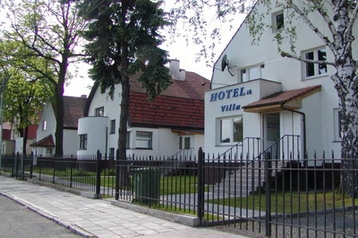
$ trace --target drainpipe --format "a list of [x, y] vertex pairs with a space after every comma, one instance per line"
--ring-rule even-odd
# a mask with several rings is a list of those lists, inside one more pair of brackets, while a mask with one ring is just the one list
[[303, 126], [303, 143], [304, 157], [305, 163], [307, 166], [306, 162], [307, 164], [306, 158], [307, 160], [306, 155], [306, 122], [305, 113], [295, 110], [287, 108], [284, 107], [285, 102], [282, 102], [280, 106], [281, 109], [284, 110], [289, 111], [291, 112], [300, 114], [302, 116]]

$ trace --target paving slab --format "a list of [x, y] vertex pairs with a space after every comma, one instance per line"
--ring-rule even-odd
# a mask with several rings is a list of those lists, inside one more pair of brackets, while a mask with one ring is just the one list
[[92, 199], [61, 191], [51, 188], [18, 180], [4, 176], [0, 176], [0, 194], [9, 198], [27, 207], [41, 215], [69, 229], [74, 231], [84, 237], [101, 237], [105, 238], [116, 237], [122, 237], [126, 238], [135, 237], [179, 237], [194, 238], [203, 237], [207, 238], [226, 237], [243, 237], [235, 234], [227, 233], [205, 228], [196, 228], [180, 224], [116, 206], [112, 205], [113, 199]]

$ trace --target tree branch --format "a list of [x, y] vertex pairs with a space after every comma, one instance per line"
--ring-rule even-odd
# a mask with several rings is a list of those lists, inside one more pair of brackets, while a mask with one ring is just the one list
[[[328, 46], [335, 56], [339, 54], [338, 53], [333, 45], [333, 42], [328, 39], [328, 37], [323, 34], [322, 33], [318, 28], [314, 26], [312, 22], [311, 22], [306, 14], [295, 4], [294, 4], [292, 0], [291, 0], [287, 2], [293, 9], [304, 21], [318, 36], [324, 43]], [[335, 35], [336, 30], [332, 28], [335, 28], [333, 27], [329, 27], [329, 30], [330, 28], [332, 34]], [[314, 3], [315, 5], [317, 4], [315, 3]], [[325, 21], [327, 20], [326, 18]]]
[[321, 60], [311, 60], [303, 58], [304, 57], [294, 55], [287, 52], [282, 51], [280, 52], [282, 57], [285, 57], [295, 59], [305, 63], [323, 64], [328, 65], [335, 66], [335, 63], [333, 62]]

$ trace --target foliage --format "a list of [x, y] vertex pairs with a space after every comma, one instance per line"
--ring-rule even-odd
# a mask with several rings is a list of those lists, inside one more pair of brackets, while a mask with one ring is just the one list
[[[17, 62], [23, 60], [23, 70], [32, 75], [37, 79], [41, 79], [45, 80], [52, 85], [54, 98], [54, 107], [56, 118], [56, 154], [59, 155], [63, 154], [63, 116], [64, 112], [63, 105], [63, 97], [64, 85], [67, 79], [71, 77], [68, 71], [68, 65], [73, 63], [84, 55], [79, 51], [81, 44], [78, 31], [84, 29], [85, 23], [78, 15], [75, 7], [76, 1], [53, 1], [47, 0], [43, 1], [31, 0], [25, 0], [21, 2], [16, 2], [9, 0], [4, 0], [1, 3], [10, 26], [11, 27], [3, 29], [3, 38], [21, 45], [24, 50], [20, 57], [17, 58]], [[33, 59], [28, 62], [28, 58]]]
[[116, 85], [121, 83], [124, 76], [132, 76], [138, 72], [140, 75], [138, 79], [147, 90], [149, 98], [152, 99], [163, 91], [169, 84], [168, 69], [164, 66], [168, 62], [166, 52], [158, 47], [162, 42], [162, 38], [158, 33], [158, 29], [169, 23], [164, 20], [165, 13], [159, 7], [161, 2], [155, 3], [148, 0], [126, 1], [117, 2], [115, 1], [89, 1], [85, 0], [81, 5], [81, 13], [82, 17], [90, 22], [88, 30], [83, 32], [84, 37], [90, 42], [86, 46], [86, 53], [91, 56], [87, 60], [94, 66], [90, 71], [92, 78], [100, 83], [103, 92], [109, 88], [109, 93], [112, 98]]
[[[37, 123], [43, 106], [52, 96], [51, 86], [42, 80], [38, 79], [38, 75], [34, 72], [26, 72], [27, 65], [33, 62], [40, 66], [42, 62], [41, 59], [32, 57], [24, 58], [23, 57], [27, 50], [20, 46], [22, 45], [12, 41], [2, 41], [0, 44], [0, 53], [1, 57], [0, 64], [1, 73], [5, 88], [3, 96], [4, 97], [3, 114], [2, 120], [14, 123], [21, 137], [26, 137], [25, 129], [29, 126]], [[28, 138], [24, 138], [24, 144]]]
[[41, 112], [44, 105], [52, 94], [50, 86], [41, 81], [37, 81], [25, 80], [24, 75], [18, 74], [17, 75], [13, 75], [11, 79], [7, 81], [7, 86], [4, 95], [4, 99], [5, 103], [4, 108], [4, 120], [16, 123], [18, 130], [22, 130], [29, 126], [37, 123]]

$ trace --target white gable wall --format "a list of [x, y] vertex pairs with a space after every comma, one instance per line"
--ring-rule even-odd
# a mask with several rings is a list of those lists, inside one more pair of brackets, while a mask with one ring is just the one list
[[[56, 143], [55, 135], [56, 127], [56, 118], [54, 112], [53, 107], [51, 103], [47, 103], [44, 107], [42, 111], [42, 113], [38, 128], [37, 129], [36, 141], [38, 141], [48, 136], [48, 135], [52, 135], [53, 137], [54, 143]], [[48, 155], [50, 150], [47, 148], [37, 147], [33, 149], [35, 154], [38, 155]], [[52, 148], [52, 153], [54, 153], [56, 148]], [[46, 128], [43, 127], [44, 123], [46, 123]]]
[[[254, 81], [239, 83], [241, 69], [254, 66], [261, 66], [261, 78], [281, 83], [282, 89], [274, 89], [280, 92], [312, 86], [321, 85], [320, 91], [302, 99], [302, 107], [296, 110], [306, 114], [306, 143], [308, 152], [316, 151], [322, 155], [322, 151], [329, 155], [333, 149], [337, 159], [339, 157], [340, 143], [336, 132], [338, 125], [334, 112], [338, 105], [338, 98], [330, 75], [335, 74], [335, 68], [328, 66], [328, 74], [305, 80], [304, 73], [304, 64], [297, 60], [282, 57], [278, 54], [277, 45], [273, 38], [274, 34], [271, 29], [266, 29], [263, 33], [258, 44], [252, 44], [252, 38], [249, 34], [248, 28], [244, 23], [239, 29], [220, 56], [214, 67], [212, 82], [212, 89], [205, 96], [205, 151], [209, 153], [221, 153], [231, 147], [233, 143], [226, 144], [218, 143], [220, 130], [218, 124], [219, 118], [243, 115], [244, 129], [243, 128], [244, 137], [258, 137], [263, 138], [263, 113], [246, 113], [242, 109], [228, 112], [219, 110], [223, 105], [234, 104], [244, 106], [265, 96], [272, 94], [273, 88], [254, 88]], [[296, 48], [297, 56], [304, 51], [325, 47], [328, 59], [332, 59], [332, 53], [315, 34], [302, 20], [298, 20]], [[304, 135], [303, 128], [302, 115], [287, 111], [280, 111], [280, 136], [291, 134], [300, 135], [302, 139]], [[252, 96], [233, 98], [212, 102], [210, 95], [215, 92], [228, 90], [240, 86], [252, 89]], [[222, 73], [221, 68], [222, 57], [226, 54], [229, 61], [229, 68], [234, 77], [229, 74], [227, 67]], [[271, 26], [271, 15], [269, 13], [263, 23]], [[327, 27], [322, 21], [320, 27], [323, 33], [329, 32]], [[290, 45], [284, 45], [283, 49], [288, 50]], [[272, 13], [280, 10], [274, 7]], [[256, 7], [263, 11], [259, 3]], [[315, 16], [310, 16], [311, 19], [319, 19]], [[353, 55], [358, 56], [356, 48]]]

